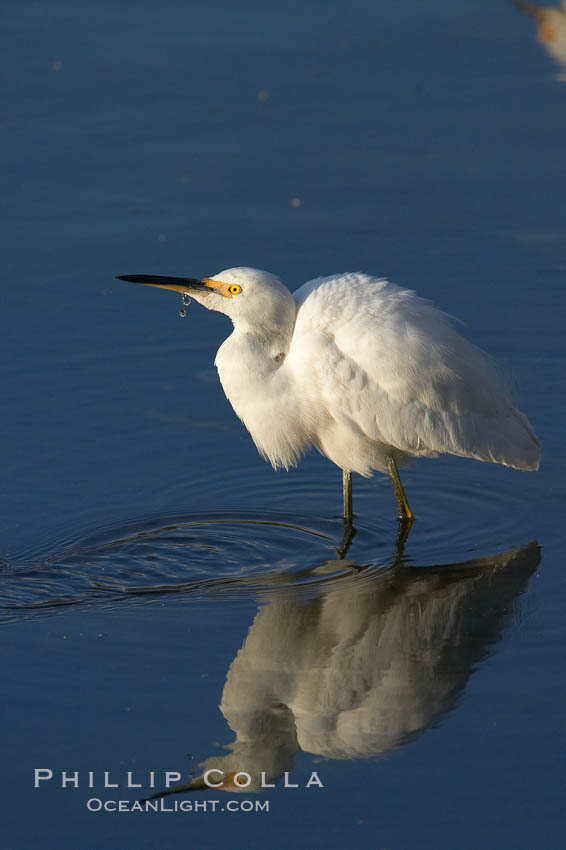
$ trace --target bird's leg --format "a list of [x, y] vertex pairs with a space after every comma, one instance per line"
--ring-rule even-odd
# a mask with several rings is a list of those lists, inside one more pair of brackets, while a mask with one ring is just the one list
[[398, 517], [401, 522], [412, 524], [414, 520], [414, 515], [411, 510], [406, 497], [398, 471], [395, 460], [392, 455], [388, 460], [388, 469], [398, 506]]
[[395, 459], [391, 456], [388, 461], [388, 469], [391, 479], [398, 506], [398, 520], [399, 520], [395, 554], [395, 562], [401, 561], [404, 554], [404, 547], [413, 523], [414, 517], [407, 500], [398, 471]]
[[344, 534], [341, 542], [335, 551], [339, 559], [344, 559], [347, 552], [356, 533], [353, 523], [352, 476], [351, 471], [342, 470], [343, 482], [343, 506]]
[[347, 470], [342, 470], [343, 496], [343, 517], [345, 526], [351, 526], [353, 521], [352, 485], [352, 472]]
[[356, 535], [356, 530], [351, 523], [346, 525], [343, 537], [338, 547], [336, 547], [336, 555], [338, 560], [344, 560], [355, 535]]
[[399, 518], [398, 524], [398, 528], [395, 546], [394, 565], [399, 565], [403, 562], [404, 556], [404, 550], [405, 544], [412, 526], [413, 520], [407, 520]]

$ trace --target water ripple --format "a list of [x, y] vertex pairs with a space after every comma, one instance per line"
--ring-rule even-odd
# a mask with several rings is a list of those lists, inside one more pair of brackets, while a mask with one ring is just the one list
[[[92, 534], [74, 539], [68, 531], [50, 545], [42, 545], [40, 554], [0, 561], [0, 621], [81, 604], [112, 606], [129, 600], [150, 602], [163, 594], [187, 594], [194, 598], [235, 598], [263, 596], [271, 592], [320, 593], [347, 577], [357, 576], [361, 582], [381, 571], [387, 573], [396, 562], [395, 523], [391, 517], [380, 523], [356, 520], [356, 535], [346, 558], [337, 554], [343, 530], [340, 519], [311, 516], [298, 521], [296, 516], [266, 511], [261, 513], [227, 512], [164, 515], [120, 524], [99, 526]], [[430, 517], [423, 523], [416, 522], [403, 562], [408, 566], [453, 564], [500, 552], [516, 543], [505, 523], [485, 529], [479, 538], [473, 522], [456, 530], [449, 523]]]

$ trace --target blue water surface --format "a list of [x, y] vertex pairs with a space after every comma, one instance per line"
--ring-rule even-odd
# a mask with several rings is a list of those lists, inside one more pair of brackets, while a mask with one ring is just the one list
[[[3, 684], [2, 850], [184, 847], [369, 848], [444, 850], [558, 850], [564, 835], [565, 590], [563, 532], [566, 503], [564, 325], [566, 257], [566, 86], [535, 36], [535, 21], [503, 0], [310, 3], [107, 2], [6, 0], [2, 25], [3, 111], [1, 378], [3, 404], [0, 616]], [[466, 335], [500, 360], [541, 440], [544, 459], [536, 475], [449, 457], [417, 463], [402, 476], [417, 520], [400, 558], [393, 495], [386, 479], [354, 480], [357, 535], [343, 558], [336, 551], [342, 537], [340, 471], [313, 452], [297, 469], [277, 474], [262, 460], [223, 396], [213, 364], [216, 348], [231, 329], [225, 317], [191, 305], [182, 320], [179, 296], [115, 282], [115, 274], [144, 273], [204, 276], [238, 264], [275, 271], [292, 290], [313, 276], [360, 269], [412, 288], [466, 322]], [[164, 787], [164, 771], [179, 772], [186, 784], [210, 757], [230, 771], [249, 764], [277, 786], [261, 792], [211, 791], [163, 796], [161, 811], [89, 811], [88, 800], [136, 800]], [[242, 811], [241, 801], [269, 802], [269, 811]], [[34, 788], [34, 770], [51, 770], [54, 778]], [[62, 772], [78, 773], [78, 787], [62, 787]], [[324, 786], [305, 787], [314, 770]], [[173, 810], [183, 800], [194, 803], [192, 811]]]

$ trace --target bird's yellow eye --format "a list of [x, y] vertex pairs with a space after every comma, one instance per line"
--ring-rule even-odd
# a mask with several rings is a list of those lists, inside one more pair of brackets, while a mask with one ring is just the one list
[[235, 295], [240, 294], [242, 290], [241, 286], [237, 285], [229, 285], [228, 290], [231, 295]]

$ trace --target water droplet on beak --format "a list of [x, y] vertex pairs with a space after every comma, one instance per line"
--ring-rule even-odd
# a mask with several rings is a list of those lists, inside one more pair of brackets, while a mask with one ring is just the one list
[[179, 315], [181, 318], [185, 318], [187, 314], [187, 310], [185, 309], [191, 302], [191, 296], [187, 293], [182, 293], [181, 298], [183, 307], [179, 311]]

